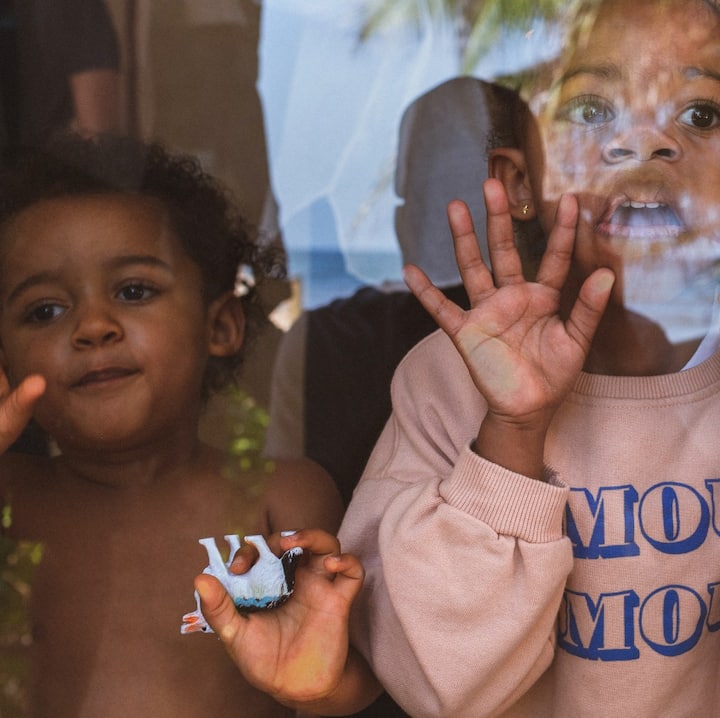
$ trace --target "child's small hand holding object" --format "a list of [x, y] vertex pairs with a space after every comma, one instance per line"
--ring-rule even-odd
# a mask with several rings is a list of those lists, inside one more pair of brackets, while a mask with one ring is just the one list
[[18, 437], [30, 419], [35, 404], [45, 390], [45, 380], [37, 375], [27, 377], [15, 390], [11, 390], [5, 373], [0, 369], [0, 453], [9, 448]]
[[[458, 264], [472, 307], [467, 311], [448, 301], [419, 269], [411, 266], [406, 269], [406, 280], [410, 288], [451, 339], [463, 358], [478, 389], [488, 403], [488, 413], [478, 438], [479, 454], [521, 473], [539, 477], [545, 431], [556, 409], [573, 385], [585, 361], [592, 339], [610, 295], [614, 276], [608, 269], [598, 269], [585, 280], [566, 322], [559, 315], [561, 291], [568, 276], [577, 220], [577, 203], [570, 195], [562, 198], [536, 280], [531, 282], [524, 279], [520, 257], [515, 247], [511, 217], [504, 188], [498, 180], [489, 179], [484, 187], [488, 218], [487, 233], [493, 273], [484, 264], [467, 206], [460, 202], [450, 203], [448, 213]], [[507, 443], [514, 444], [510, 460], [493, 453]], [[522, 442], [510, 438], [514, 432], [521, 432]], [[531, 463], [523, 461], [524, 453]]]
[[[304, 558], [297, 570], [293, 596], [281, 606], [270, 610], [241, 615], [218, 580], [206, 574], [196, 577], [195, 587], [200, 597], [202, 613], [248, 681], [286, 705], [310, 709], [315, 702], [327, 707], [332, 705], [334, 695], [346, 690], [345, 680], [351, 675], [352, 691], [358, 691], [358, 684], [365, 681], [369, 693], [359, 692], [372, 697], [376, 694], [374, 678], [363, 667], [360, 674], [346, 670], [349, 663], [362, 662], [357, 655], [349, 652], [348, 621], [351, 604], [360, 589], [364, 575], [363, 567], [354, 556], [340, 553], [340, 544], [334, 536], [319, 530], [303, 530], [278, 539], [281, 552], [300, 546], [304, 551]], [[242, 551], [233, 563], [233, 570], [248, 569], [247, 556]]]

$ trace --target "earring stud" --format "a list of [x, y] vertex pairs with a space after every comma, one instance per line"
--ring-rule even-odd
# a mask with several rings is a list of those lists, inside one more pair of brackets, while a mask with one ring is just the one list
[[526, 203], [522, 205], [521, 212], [524, 217], [525, 216], [528, 214], [529, 210], [529, 205], [530, 204]]

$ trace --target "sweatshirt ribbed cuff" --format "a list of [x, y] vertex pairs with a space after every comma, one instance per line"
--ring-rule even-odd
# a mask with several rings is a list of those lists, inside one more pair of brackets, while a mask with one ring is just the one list
[[440, 493], [446, 502], [484, 522], [499, 534], [511, 536], [533, 543], [541, 543], [559, 540], [563, 535], [562, 528], [563, 516], [568, 494], [568, 488], [559, 484], [555, 475], [548, 469], [548, 482], [537, 480], [509, 471], [474, 454], [468, 445], [462, 450], [452, 473], [440, 486]]

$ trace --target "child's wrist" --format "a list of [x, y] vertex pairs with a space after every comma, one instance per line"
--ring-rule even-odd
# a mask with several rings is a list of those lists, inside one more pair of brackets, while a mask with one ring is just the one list
[[289, 700], [275, 695], [274, 699], [283, 705], [301, 713], [317, 714], [326, 716], [354, 714], [368, 707], [382, 692], [382, 688], [366, 662], [354, 648], [350, 647], [344, 670], [337, 683], [326, 691], [313, 697], [308, 696], [303, 700]]
[[538, 479], [543, 479], [544, 455], [544, 445], [551, 416], [542, 414], [523, 421], [519, 421], [488, 412], [479, 429], [477, 437], [471, 449], [480, 456], [513, 472]]

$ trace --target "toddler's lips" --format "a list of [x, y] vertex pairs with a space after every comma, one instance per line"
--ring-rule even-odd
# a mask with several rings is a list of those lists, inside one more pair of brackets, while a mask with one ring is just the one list
[[110, 367], [89, 372], [81, 377], [73, 386], [77, 388], [107, 384], [132, 376], [138, 373], [136, 370], [119, 367]]
[[604, 233], [612, 237], [653, 240], [676, 237], [684, 232], [684, 226], [675, 212], [670, 206], [661, 202], [653, 201], [648, 202], [631, 200], [626, 200], [620, 204], [600, 222], [599, 229]]

